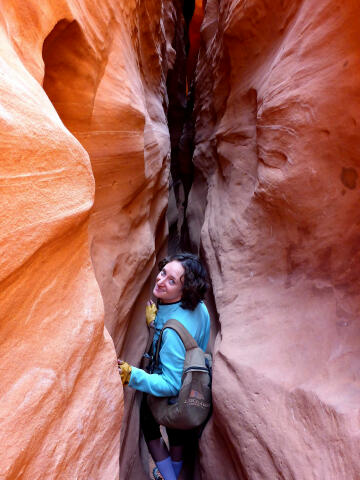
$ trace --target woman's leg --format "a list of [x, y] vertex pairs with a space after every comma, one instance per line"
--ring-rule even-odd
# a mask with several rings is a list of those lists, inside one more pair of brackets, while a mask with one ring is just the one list
[[147, 403], [146, 395], [144, 393], [140, 411], [140, 423], [149, 451], [159, 470], [165, 480], [176, 480], [176, 475], [175, 475], [168, 449], [161, 436], [160, 427], [153, 417]]
[[186, 443], [188, 436], [188, 432], [186, 431], [167, 428], [167, 432], [169, 440], [170, 450], [170, 454], [172, 463], [176, 477], [178, 477], [182, 468], [184, 455], [184, 446]]
[[162, 438], [158, 438], [160, 439], [154, 439], [147, 442], [147, 445], [150, 453], [155, 462], [161, 461], [169, 457], [169, 452]]

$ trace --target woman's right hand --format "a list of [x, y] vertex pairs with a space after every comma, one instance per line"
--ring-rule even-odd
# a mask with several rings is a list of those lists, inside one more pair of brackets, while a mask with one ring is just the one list
[[150, 299], [147, 303], [145, 310], [146, 320], [148, 327], [151, 327], [154, 321], [156, 316], [157, 310], [156, 304], [151, 300]]
[[119, 358], [117, 362], [118, 364], [118, 369], [123, 385], [127, 385], [129, 383], [131, 374], [132, 367], [126, 362], [120, 359]]

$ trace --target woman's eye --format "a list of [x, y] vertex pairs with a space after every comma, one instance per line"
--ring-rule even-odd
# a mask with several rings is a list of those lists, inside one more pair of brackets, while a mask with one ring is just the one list
[[176, 284], [175, 283], [175, 281], [171, 279], [170, 278], [169, 283], [172, 285]]
[[165, 274], [166, 274], [164, 270], [163, 269], [160, 273], [161, 276], [165, 276]]

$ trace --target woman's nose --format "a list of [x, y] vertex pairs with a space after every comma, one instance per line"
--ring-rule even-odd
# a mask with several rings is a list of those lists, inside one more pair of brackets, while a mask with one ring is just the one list
[[159, 277], [157, 280], [157, 284], [160, 285], [163, 283], [165, 279], [163, 277]]

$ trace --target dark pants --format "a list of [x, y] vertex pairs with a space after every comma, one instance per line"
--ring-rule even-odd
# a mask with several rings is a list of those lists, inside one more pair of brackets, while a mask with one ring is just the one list
[[[146, 444], [153, 440], [161, 438], [160, 426], [155, 420], [147, 403], [147, 396], [145, 393], [143, 397], [140, 410], [140, 425], [145, 438]], [[166, 428], [170, 446], [179, 446], [186, 445], [190, 438], [194, 436], [194, 430], [181, 430]]]

